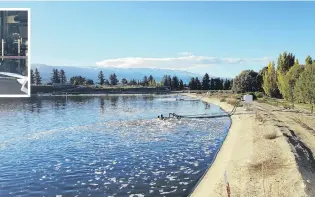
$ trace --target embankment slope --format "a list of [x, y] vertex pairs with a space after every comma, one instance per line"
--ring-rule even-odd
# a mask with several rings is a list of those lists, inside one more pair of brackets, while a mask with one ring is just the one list
[[[229, 132], [214, 162], [193, 192], [191, 197], [218, 197], [227, 196], [226, 188], [224, 180], [224, 174], [226, 170], [231, 190], [231, 196], [235, 197], [239, 196], [246, 197], [275, 197], [273, 196], [298, 197], [307, 196], [305, 192], [305, 184], [299, 170], [290, 146], [278, 127], [276, 127], [272, 119], [267, 121], [259, 119], [261, 111], [252, 106], [252, 111], [246, 111], [243, 107], [237, 108], [235, 115], [232, 116], [232, 124]], [[219, 106], [224, 110], [229, 112], [234, 107], [218, 99], [205, 96], [202, 100]], [[188, 94], [189, 96], [199, 98], [194, 94]], [[268, 139], [270, 135], [272, 139]]]

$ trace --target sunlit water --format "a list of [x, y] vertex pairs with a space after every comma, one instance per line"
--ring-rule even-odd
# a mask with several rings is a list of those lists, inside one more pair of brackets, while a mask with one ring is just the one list
[[227, 133], [230, 122], [230, 118], [206, 119], [186, 119], [161, 121], [156, 118], [160, 113], [166, 115], [171, 112], [183, 115], [225, 113], [218, 107], [212, 104], [209, 109], [202, 101], [176, 101], [174, 96], [137, 96], [77, 97], [44, 97], [28, 99], [0, 99], [0, 196], [117, 196], [187, 196], [210, 164], [218, 148]]

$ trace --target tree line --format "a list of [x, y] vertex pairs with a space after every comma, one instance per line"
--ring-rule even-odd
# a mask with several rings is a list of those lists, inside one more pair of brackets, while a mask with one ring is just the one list
[[[233, 80], [220, 78], [210, 78], [206, 72], [201, 82], [197, 77], [191, 79], [188, 85], [184, 83], [182, 79], [180, 79], [176, 76], [164, 75], [161, 82], [157, 82], [152, 75], [144, 76], [142, 80], [138, 80], [132, 79], [128, 81], [126, 78], [122, 78], [120, 82], [124, 85], [141, 86], [147, 87], [166, 86], [171, 88], [171, 90], [182, 90], [186, 87], [188, 87], [192, 90], [229, 90], [232, 88]], [[50, 84], [64, 84], [68, 83], [65, 71], [62, 69], [53, 69], [51, 75]], [[118, 85], [119, 81], [115, 73], [109, 75], [109, 79], [105, 78], [103, 71], [98, 72], [98, 80], [97, 84], [102, 85]], [[95, 83], [92, 79], [88, 79], [79, 75], [71, 77], [69, 81], [71, 85], [94, 85]], [[31, 84], [40, 85], [42, 81], [39, 70], [36, 68], [34, 72], [32, 68], [30, 73], [31, 77]]]
[[229, 90], [232, 88], [233, 80], [220, 78], [210, 78], [210, 76], [206, 73], [203, 78], [201, 82], [198, 78], [199, 77], [191, 78], [191, 79], [188, 86], [192, 90]]
[[[132, 79], [128, 81], [125, 77], [121, 79], [121, 84], [126, 85], [133, 85], [150, 87], [163, 86], [167, 86], [174, 90], [182, 90], [186, 86], [181, 79], [176, 76], [171, 77], [170, 75], [164, 75], [164, 76], [161, 82], [156, 82], [155, 78], [151, 75], [147, 76], [144, 76], [142, 80], [138, 80]], [[60, 71], [57, 69], [53, 69], [51, 75], [50, 84], [67, 84], [67, 79], [65, 71], [62, 68]], [[97, 84], [101, 85], [118, 85], [119, 81], [115, 73], [111, 74], [107, 80], [102, 70], [98, 74], [98, 80]], [[88, 79], [79, 75], [71, 77], [69, 81], [71, 85], [93, 85], [95, 84], [92, 79]], [[38, 85], [42, 84], [42, 79], [39, 70], [36, 68], [34, 72], [32, 68], [30, 73], [31, 77], [31, 84]]]
[[296, 102], [301, 103], [308, 103], [314, 105], [315, 103], [315, 61], [310, 57], [312, 56], [307, 56], [304, 64], [300, 64], [300, 62], [295, 58], [295, 54], [284, 52], [279, 55], [277, 61], [277, 66], [274, 61], [269, 62], [268, 65], [258, 72], [247, 70], [243, 71], [237, 76], [234, 79], [232, 90], [239, 93], [259, 91], [264, 92], [267, 96], [277, 98], [282, 98], [292, 103]]

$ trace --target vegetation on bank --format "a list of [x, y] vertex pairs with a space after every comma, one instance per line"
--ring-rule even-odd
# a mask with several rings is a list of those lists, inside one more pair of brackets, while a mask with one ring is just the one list
[[[312, 106], [310, 107], [313, 112], [313, 106], [315, 103], [315, 63], [310, 56], [307, 56], [305, 60], [305, 64], [300, 64], [293, 54], [285, 52], [280, 54], [276, 66], [274, 62], [269, 62], [267, 66], [257, 73], [257, 72], [250, 70], [242, 71], [234, 80], [232, 91], [238, 93], [244, 93], [250, 91], [260, 91], [269, 97], [262, 100], [273, 104], [272, 98], [283, 98], [280, 104], [281, 104], [287, 108], [294, 108], [294, 104], [302, 105], [301, 104]], [[277, 106], [280, 101], [277, 100]], [[291, 106], [287, 106], [289, 102]]]

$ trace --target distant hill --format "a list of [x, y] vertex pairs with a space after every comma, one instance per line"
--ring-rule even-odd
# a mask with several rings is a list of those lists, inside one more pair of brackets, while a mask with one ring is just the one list
[[38, 68], [42, 78], [42, 82], [50, 82], [51, 75], [53, 67], [59, 70], [62, 69], [65, 71], [67, 79], [69, 79], [73, 76], [80, 75], [83, 77], [94, 80], [94, 82], [98, 81], [98, 73], [102, 70], [106, 78], [108, 79], [109, 75], [113, 73], [117, 75], [118, 79], [126, 78], [128, 80], [133, 79], [138, 80], [142, 80], [146, 76], [152, 75], [156, 81], [160, 82], [164, 75], [169, 75], [173, 76], [176, 75], [180, 79], [182, 79], [184, 83], [188, 83], [192, 77], [198, 77], [200, 80], [203, 76], [194, 73], [178, 70], [161, 69], [145, 68], [113, 68], [105, 67], [107, 68], [93, 67], [85, 67], [63, 66], [54, 66], [42, 64], [32, 64], [31, 67], [33, 69]]

